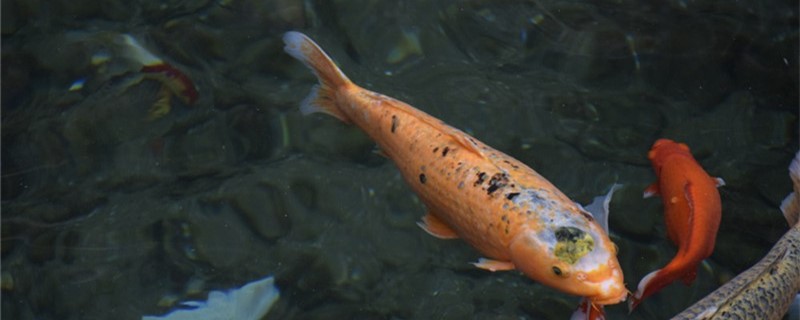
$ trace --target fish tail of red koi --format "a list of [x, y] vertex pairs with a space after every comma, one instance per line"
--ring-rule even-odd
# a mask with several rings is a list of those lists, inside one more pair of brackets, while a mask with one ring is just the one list
[[697, 265], [690, 263], [681, 259], [674, 259], [664, 267], [650, 273], [643, 277], [638, 286], [636, 291], [628, 302], [629, 312], [634, 309], [646, 298], [654, 294], [675, 281], [681, 279], [687, 286], [695, 279]]
[[291, 31], [284, 34], [283, 39], [285, 44], [284, 51], [301, 62], [314, 72], [320, 83], [312, 89], [312, 92], [304, 100], [301, 105], [301, 113], [306, 114], [317, 112], [323, 112], [331, 115], [345, 122], [350, 122], [345, 113], [340, 110], [336, 103], [336, 97], [337, 91], [344, 87], [352, 85], [352, 83], [347, 77], [336, 65], [333, 61], [315, 42], [300, 32]]

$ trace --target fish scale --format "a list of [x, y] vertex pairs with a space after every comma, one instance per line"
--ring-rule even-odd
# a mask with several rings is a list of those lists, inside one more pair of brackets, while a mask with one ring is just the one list
[[382, 153], [394, 162], [406, 182], [429, 210], [419, 225], [429, 233], [443, 239], [460, 238], [491, 259], [481, 259], [475, 266], [492, 271], [517, 269], [536, 281], [564, 292], [585, 297], [595, 304], [613, 304], [624, 300], [627, 294], [613, 244], [606, 233], [592, 217], [543, 177], [527, 166], [507, 155], [486, 145], [467, 134], [399, 100], [361, 88], [350, 81], [324, 52], [309, 38], [297, 31], [284, 34], [285, 51], [309, 67], [321, 82], [301, 104], [302, 113], [322, 112], [359, 127], [377, 143]]
[[699, 301], [680, 314], [671, 319], [673, 320], [696, 319], [780, 319], [785, 313], [795, 296], [800, 290], [800, 234], [800, 224], [795, 224], [775, 245], [771, 251], [754, 266], [731, 280], [710, 295]]

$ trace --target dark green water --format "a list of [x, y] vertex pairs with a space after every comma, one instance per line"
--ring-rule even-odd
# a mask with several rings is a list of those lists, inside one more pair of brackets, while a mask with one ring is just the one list
[[[676, 252], [665, 236], [660, 200], [640, 198], [642, 190], [655, 179], [645, 156], [651, 144], [662, 136], [687, 143], [710, 174], [724, 178], [722, 223], [715, 251], [691, 286], [676, 283], [646, 301], [630, 316], [623, 304], [607, 308], [611, 319], [663, 319], [678, 313], [763, 256], [787, 227], [777, 207], [790, 190], [787, 167], [798, 146], [798, 4], [793, 1], [646, 1], [554, 2], [550, 1], [161, 1], [3, 1], [2, 6], [2, 313], [3, 319], [132, 319], [165, 312], [178, 300], [205, 298], [206, 291], [229, 288], [274, 274], [282, 295], [267, 319], [567, 319], [579, 300], [544, 287], [515, 272], [489, 273], [470, 266], [480, 255], [461, 241], [442, 241], [427, 235], [414, 224], [426, 211], [402, 181], [393, 164], [373, 153], [373, 143], [361, 132], [324, 115], [300, 116], [297, 107], [315, 81], [309, 72], [282, 52], [281, 34], [288, 30], [304, 31], [322, 45], [355, 83], [410, 103], [530, 165], [575, 200], [584, 204], [616, 182], [625, 185], [612, 202], [610, 226], [629, 289], [634, 290], [643, 275], [666, 264]], [[173, 97], [168, 115], [148, 121], [147, 111], [156, 100], [163, 82], [145, 77], [123, 57], [113, 37], [128, 32], [151, 51], [185, 73], [196, 84], [200, 98], [190, 106]], [[77, 79], [87, 79], [82, 89], [68, 90]]]

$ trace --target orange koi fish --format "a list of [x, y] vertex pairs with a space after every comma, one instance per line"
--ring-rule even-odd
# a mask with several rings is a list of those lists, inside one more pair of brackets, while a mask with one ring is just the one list
[[679, 247], [676, 256], [663, 268], [650, 273], [643, 278], [629, 303], [629, 309], [633, 310], [640, 302], [680, 278], [687, 285], [695, 280], [698, 263], [712, 254], [721, 217], [721, 202], [717, 187], [725, 184], [722, 179], [710, 177], [696, 161], [687, 145], [666, 139], [658, 139], [647, 155], [659, 180], [645, 189], [645, 198], [657, 193], [661, 195], [665, 213], [665, 220], [669, 239]]
[[320, 83], [302, 103], [301, 110], [304, 114], [323, 112], [359, 127], [375, 141], [386, 156], [394, 161], [406, 182], [429, 210], [418, 225], [432, 235], [444, 239], [461, 238], [487, 257], [474, 264], [485, 270], [518, 270], [538, 282], [569, 294], [586, 297], [594, 304], [613, 304], [625, 300], [627, 294], [613, 243], [591, 215], [571, 200], [547, 180], [528, 166], [427, 114], [405, 103], [384, 95], [361, 88], [349, 80], [325, 53], [309, 38], [299, 32], [287, 32], [283, 38], [286, 52], [303, 63], [315, 73]]

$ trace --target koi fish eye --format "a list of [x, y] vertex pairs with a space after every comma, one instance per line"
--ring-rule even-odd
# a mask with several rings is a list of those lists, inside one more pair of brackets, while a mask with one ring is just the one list
[[581, 258], [590, 252], [594, 249], [594, 240], [589, 234], [575, 227], [560, 227], [555, 232], [555, 237], [557, 241], [554, 250], [554, 254], [558, 259], [571, 265], [576, 263]]
[[556, 263], [558, 264], [551, 266], [553, 274], [561, 278], [569, 278], [571, 274], [570, 269], [570, 267], [559, 263]]

